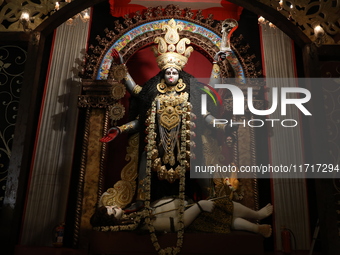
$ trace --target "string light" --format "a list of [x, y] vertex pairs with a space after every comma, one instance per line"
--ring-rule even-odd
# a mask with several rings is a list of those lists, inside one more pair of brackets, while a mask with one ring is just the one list
[[29, 25], [32, 19], [30, 16], [30, 15], [29, 11], [25, 10], [23, 10], [19, 19], [20, 24], [22, 24], [23, 28], [24, 31], [27, 32], [31, 31], [31, 28], [30, 30]]
[[315, 40], [314, 42], [318, 47], [322, 45], [322, 44], [325, 40], [326, 37], [324, 29], [318, 24], [314, 26], [314, 32]]
[[266, 21], [264, 17], [262, 16], [261, 15], [258, 19], [258, 23], [263, 25], [266, 24]]

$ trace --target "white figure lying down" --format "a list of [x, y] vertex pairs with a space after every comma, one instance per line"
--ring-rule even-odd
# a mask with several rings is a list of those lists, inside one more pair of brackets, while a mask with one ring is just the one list
[[[236, 230], [242, 230], [260, 234], [265, 237], [271, 236], [272, 230], [270, 225], [264, 224], [256, 224], [244, 219], [244, 218], [256, 220], [261, 220], [271, 215], [273, 211], [273, 205], [268, 204], [257, 212], [239, 203], [233, 201], [229, 201], [232, 205], [230, 214], [231, 220], [230, 228]], [[153, 225], [156, 231], [167, 231], [165, 232], [176, 231], [179, 229], [178, 222], [179, 215], [178, 210], [180, 203], [180, 199], [170, 198], [165, 198], [153, 202], [151, 206], [153, 209]], [[184, 224], [185, 228], [190, 227], [194, 220], [200, 217], [204, 214], [206, 216], [210, 214], [212, 217], [215, 212], [214, 208], [217, 204], [217, 200], [200, 200], [199, 202], [191, 205], [184, 205], [189, 208], [184, 211]], [[107, 215], [112, 216], [118, 221], [123, 218], [124, 210], [116, 206], [106, 206]], [[141, 229], [148, 229], [145, 224]], [[211, 228], [211, 232], [215, 231]]]

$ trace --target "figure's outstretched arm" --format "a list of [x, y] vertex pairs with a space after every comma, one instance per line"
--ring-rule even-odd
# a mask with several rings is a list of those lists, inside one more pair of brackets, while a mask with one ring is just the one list
[[[226, 58], [226, 52], [224, 51], [220, 51], [215, 54], [214, 59], [213, 66], [210, 79], [209, 84], [213, 89], [216, 84], [221, 84], [222, 82], [220, 67], [219, 68], [218, 62], [221, 61]], [[230, 125], [225, 124], [218, 122], [220, 121], [214, 121], [217, 119], [209, 112], [207, 112], [203, 117], [205, 121], [208, 125], [210, 127], [221, 129], [226, 132], [227, 135], [230, 135], [232, 132], [237, 130], [237, 128], [231, 128]], [[205, 88], [209, 90], [211, 88]]]
[[[123, 79], [123, 81], [127, 89], [130, 93], [132, 95], [137, 96], [139, 93], [142, 87], [136, 84], [132, 77], [131, 76], [127, 70], [126, 76]], [[123, 59], [121, 55], [117, 50], [113, 50], [112, 53], [112, 55], [116, 62], [117, 62], [125, 66], [124, 60]]]
[[[219, 61], [221, 61], [226, 58], [226, 54], [224, 51], [220, 51], [216, 53], [214, 57], [213, 66], [209, 82], [209, 87], [210, 85], [213, 89], [214, 88], [216, 84], [221, 84], [222, 82], [221, 72], [220, 67], [218, 64]], [[214, 121], [215, 117], [208, 112], [204, 115], [205, 122], [210, 126], [213, 126]], [[217, 127], [220, 128], [221, 126]], [[211, 88], [206, 88], [209, 89]]]
[[213, 66], [211, 73], [210, 79], [209, 81], [209, 85], [213, 87], [217, 84], [221, 84], [222, 81], [221, 76], [221, 72], [220, 68], [218, 64], [218, 62], [226, 58], [226, 54], [224, 51], [220, 51], [216, 53], [214, 57]]
[[237, 131], [238, 129], [238, 125], [234, 125], [232, 126], [228, 123], [225, 122], [225, 120], [219, 120], [213, 116], [210, 112], [206, 112], [208, 113], [203, 116], [205, 122], [208, 126], [210, 128], [216, 129], [222, 131], [228, 137], [233, 137], [233, 132]]
[[132, 133], [138, 131], [139, 127], [139, 120], [136, 119], [121, 126], [117, 126], [110, 128], [105, 136], [100, 139], [101, 142], [110, 142], [114, 140], [119, 134], [124, 133]]

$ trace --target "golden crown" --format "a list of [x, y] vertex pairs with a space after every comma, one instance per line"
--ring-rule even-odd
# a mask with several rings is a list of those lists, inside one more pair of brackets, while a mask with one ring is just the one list
[[190, 46], [186, 48], [186, 44], [190, 44], [190, 40], [187, 38], [182, 38], [181, 40], [177, 31], [178, 30], [180, 31], [184, 28], [178, 24], [177, 25], [175, 19], [170, 19], [167, 24], [163, 24], [163, 31], [167, 30], [167, 31], [164, 37], [159, 37], [155, 38], [154, 42], [158, 44], [158, 48], [155, 52], [157, 58], [156, 60], [158, 65], [161, 70], [166, 69], [170, 67], [173, 67], [181, 71], [187, 62], [190, 55], [194, 48]]

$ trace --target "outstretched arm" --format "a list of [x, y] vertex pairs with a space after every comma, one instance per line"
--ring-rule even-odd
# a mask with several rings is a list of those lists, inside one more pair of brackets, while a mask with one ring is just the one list
[[[141, 89], [141, 87], [135, 83], [135, 82], [129, 73], [127, 72], [125, 77], [124, 77], [122, 81], [123, 81], [126, 87], [130, 93], [132, 95], [137, 96]], [[113, 58], [119, 63], [125, 66], [124, 60], [123, 59], [121, 55], [117, 50], [113, 50], [112, 53]]]
[[110, 128], [105, 136], [100, 139], [101, 142], [110, 142], [114, 140], [119, 134], [124, 133], [130, 133], [138, 131], [139, 127], [139, 120], [134, 120], [130, 122], [121, 126], [117, 126]]
[[220, 68], [218, 64], [219, 61], [221, 61], [226, 58], [226, 54], [224, 51], [220, 51], [216, 53], [214, 57], [213, 66], [209, 82], [209, 85], [213, 87], [217, 84], [221, 84], [221, 72]]
[[[225, 132], [227, 136], [230, 136], [233, 132], [237, 130], [237, 126], [236, 128], [235, 125], [232, 127], [228, 124], [226, 122], [225, 124], [223, 120], [216, 120], [216, 117], [214, 116], [209, 112], [207, 112], [203, 117], [207, 125], [212, 128], [216, 128]], [[210, 87], [215, 88], [213, 87], [217, 84], [221, 84], [222, 82], [220, 67], [219, 68], [218, 62], [221, 61], [226, 58], [226, 52], [224, 51], [220, 51], [215, 54], [214, 59], [213, 66], [210, 79], [209, 82]], [[205, 87], [205, 89], [212, 90], [208, 87]]]

